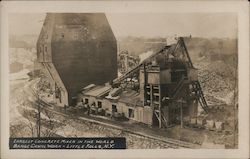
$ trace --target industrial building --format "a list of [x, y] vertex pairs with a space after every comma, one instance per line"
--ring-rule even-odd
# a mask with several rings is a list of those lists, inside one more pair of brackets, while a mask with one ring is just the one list
[[57, 105], [64, 106], [72, 106], [76, 104], [77, 95], [80, 89], [90, 84], [95, 84], [100, 85], [117, 77], [117, 46], [115, 37], [104, 13], [47, 13], [37, 44], [37, 54], [38, 60], [44, 67], [50, 79], [52, 86], [54, 89], [54, 97]]
[[[198, 80], [197, 69], [194, 68], [184, 41], [182, 37], [176, 39], [176, 43], [167, 45], [163, 48], [142, 61], [139, 64], [135, 61], [128, 65], [133, 68], [126, 68], [123, 76], [117, 77], [117, 42], [104, 13], [48, 13], [44, 22], [37, 44], [37, 52], [38, 60], [44, 67], [47, 73], [54, 91], [54, 99], [57, 106], [71, 106], [82, 105], [84, 110], [90, 114], [102, 115], [120, 120], [131, 120], [152, 126], [165, 127], [169, 127], [178, 124], [183, 124], [183, 121], [196, 117], [199, 104], [206, 112], [207, 104]], [[126, 53], [121, 55], [125, 61], [125, 64], [129, 63], [129, 55]]]
[[184, 38], [180, 37], [175, 44], [165, 46], [163, 49], [147, 58], [135, 67], [118, 78], [114, 79], [111, 84], [101, 85], [90, 85], [84, 88], [80, 94], [78, 100], [79, 103], [84, 105], [87, 110], [95, 114], [108, 116], [116, 118], [125, 118], [143, 123], [151, 126], [168, 127], [178, 124], [183, 124], [183, 120], [189, 120], [192, 118], [197, 117], [198, 109], [198, 103], [206, 112], [207, 104], [198, 80], [197, 68], [195, 69], [189, 56], [188, 51], [184, 42]]

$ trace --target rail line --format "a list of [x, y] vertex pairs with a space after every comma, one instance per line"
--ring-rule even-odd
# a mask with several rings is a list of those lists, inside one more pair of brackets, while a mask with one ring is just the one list
[[[151, 135], [141, 132], [131, 130], [131, 129], [116, 125], [105, 122], [92, 119], [80, 116], [77, 116], [76, 119], [93, 123], [108, 127], [114, 129], [120, 130], [129, 134], [141, 136], [146, 138], [155, 140], [160, 141], [167, 144], [170, 148], [189, 148], [196, 149], [200, 148], [200, 145], [187, 142], [179, 140], [169, 138], [157, 135]], [[43, 106], [43, 109], [45, 109], [54, 113], [65, 117], [69, 117], [70, 115], [71, 114], [66, 114], [56, 110], [52, 109], [54, 106], [54, 105], [46, 103], [47, 102], [43, 101], [39, 103]], [[91, 118], [95, 118], [93, 117], [91, 116]], [[36, 104], [38, 104], [37, 102]]]

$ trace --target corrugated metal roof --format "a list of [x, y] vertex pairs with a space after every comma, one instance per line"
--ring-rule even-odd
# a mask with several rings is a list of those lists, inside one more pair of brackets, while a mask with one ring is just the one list
[[90, 91], [85, 92], [84, 95], [87, 95], [97, 97], [104, 95], [104, 94], [109, 92], [111, 90], [111, 86], [98, 86], [94, 87], [95, 88], [88, 90]]
[[81, 89], [84, 90], [90, 89], [96, 86], [95, 84], [90, 84], [85, 87]]
[[121, 97], [117, 100], [120, 102], [125, 103], [132, 106], [142, 106], [143, 104], [141, 100], [140, 99], [139, 93], [133, 90], [126, 90], [128, 91], [123, 91], [119, 96]]

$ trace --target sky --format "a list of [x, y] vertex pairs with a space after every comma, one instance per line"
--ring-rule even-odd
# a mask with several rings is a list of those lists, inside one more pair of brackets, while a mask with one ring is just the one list
[[[189, 36], [190, 34], [194, 37], [201, 37], [210, 38], [214, 37], [219, 38], [237, 38], [237, 15], [233, 13], [167, 13], [107, 13], [106, 16], [116, 37], [133, 36], [142, 37], [159, 37], [174, 36], [175, 34], [178, 36]], [[22, 14], [10, 14], [9, 19], [9, 28], [10, 34], [22, 35], [25, 34], [39, 34], [46, 14], [34, 13], [35, 14], [27, 13]]]

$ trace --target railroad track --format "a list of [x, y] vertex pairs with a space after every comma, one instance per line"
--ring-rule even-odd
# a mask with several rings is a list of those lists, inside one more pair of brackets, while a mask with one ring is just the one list
[[[170, 147], [173, 148], [185, 148], [196, 149], [200, 148], [200, 145], [187, 142], [179, 140], [169, 138], [161, 136], [156, 135], [152, 135], [148, 134], [142, 132], [134, 131], [131, 129], [120, 126], [97, 120], [93, 119], [90, 119], [94, 117], [89, 118], [80, 116], [77, 116], [76, 119], [93, 123], [108, 127], [114, 129], [120, 130], [124, 132], [129, 134], [141, 136], [146, 138], [151, 139], [165, 143]], [[40, 103], [43, 107], [43, 109], [45, 109], [48, 111], [50, 111], [58, 115], [65, 116], [63, 117], [68, 117], [71, 115], [69, 114], [63, 113], [59, 111], [53, 109], [54, 105], [46, 103], [45, 101], [41, 101]]]

